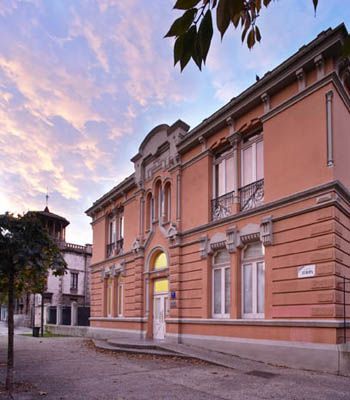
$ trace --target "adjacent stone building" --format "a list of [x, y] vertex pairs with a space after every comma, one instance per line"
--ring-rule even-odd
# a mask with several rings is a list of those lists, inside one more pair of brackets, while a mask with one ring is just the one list
[[[90, 295], [89, 266], [91, 262], [92, 250], [92, 246], [88, 244], [84, 246], [66, 242], [66, 228], [69, 224], [69, 221], [63, 217], [53, 213], [51, 213], [47, 205], [43, 211], [31, 211], [30, 213], [34, 214], [38, 217], [49, 233], [56, 241], [60, 249], [67, 264], [67, 271], [62, 277], [56, 277], [50, 271], [48, 276], [46, 289], [43, 295], [45, 308], [44, 315], [44, 321], [46, 321], [48, 312], [48, 307], [69, 306], [74, 302], [79, 306], [89, 307], [90, 303]], [[15, 311], [15, 319], [17, 324], [31, 325], [35, 324], [40, 326], [42, 294], [33, 295], [28, 293], [19, 298], [16, 302]], [[4, 321], [7, 317], [7, 308], [3, 304], [1, 317]], [[52, 310], [55, 316], [56, 311]]]
[[[335, 344], [344, 342], [343, 276], [350, 279], [350, 59], [342, 57], [342, 44], [347, 34], [345, 25], [336, 28], [327, 30], [284, 62], [193, 129], [180, 120], [170, 126], [165, 124], [156, 127], [145, 137], [132, 161], [135, 172], [94, 203], [86, 212], [92, 219], [94, 253], [91, 266], [91, 326], [138, 334], [150, 338], [209, 343], [218, 349], [236, 343], [265, 343], [307, 342], [317, 344]], [[346, 295], [346, 304], [350, 302], [349, 286]]]

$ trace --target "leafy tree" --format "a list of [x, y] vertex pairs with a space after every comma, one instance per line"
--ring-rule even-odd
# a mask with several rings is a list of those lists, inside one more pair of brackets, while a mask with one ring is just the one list
[[26, 292], [42, 292], [46, 282], [48, 270], [52, 269], [54, 275], [58, 276], [64, 274], [66, 268], [66, 264], [55, 242], [49, 235], [39, 220], [32, 214], [20, 215], [16, 217], [11, 214], [7, 213], [0, 216], [0, 290], [7, 293], [8, 313], [8, 351], [6, 385], [6, 389], [11, 392], [13, 387], [14, 347], [14, 305], [15, 297]]
[[[175, 9], [184, 11], [183, 15], [174, 21], [170, 29], [165, 37], [175, 37], [174, 50], [174, 64], [180, 63], [181, 72], [192, 58], [200, 70], [205, 63], [210, 47], [214, 31], [213, 24], [212, 11], [216, 10], [216, 25], [222, 39], [231, 23], [235, 29], [240, 27], [241, 31], [241, 40], [246, 43], [250, 50], [256, 43], [261, 41], [262, 36], [257, 24], [258, 18], [263, 7], [268, 7], [272, 2], [272, 0], [177, 0], [174, 6]], [[344, 54], [350, 55], [350, 37], [349, 35], [344, 46]], [[307, 0], [312, 2], [316, 13], [318, 4], [318, 0]]]

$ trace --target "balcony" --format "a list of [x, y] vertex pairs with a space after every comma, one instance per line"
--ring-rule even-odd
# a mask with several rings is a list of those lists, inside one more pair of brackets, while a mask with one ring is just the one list
[[246, 211], [262, 205], [264, 200], [264, 179], [262, 179], [257, 181], [243, 187], [239, 189], [240, 209], [242, 211]]
[[229, 216], [233, 214], [234, 195], [235, 193], [236, 192], [232, 191], [212, 200], [211, 202], [212, 216], [212, 220], [218, 220]]
[[116, 256], [120, 254], [122, 250], [123, 246], [123, 239], [120, 239], [113, 243], [107, 244], [107, 258], [114, 256]]

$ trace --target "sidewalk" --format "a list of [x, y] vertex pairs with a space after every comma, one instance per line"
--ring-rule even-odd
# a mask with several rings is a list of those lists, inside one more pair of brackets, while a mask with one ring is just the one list
[[157, 355], [172, 356], [178, 356], [182, 358], [186, 358], [200, 360], [217, 366], [229, 368], [234, 370], [247, 371], [256, 370], [266, 374], [273, 373], [274, 366], [259, 362], [246, 359], [236, 356], [227, 354], [197, 346], [173, 343], [166, 343], [162, 341], [144, 340], [139, 340], [125, 336], [118, 339], [98, 340], [93, 340], [96, 348], [103, 350], [107, 350], [118, 353], [119, 352], [139, 354]]
[[[16, 334], [14, 335], [23, 334], [27, 334], [32, 332], [33, 331], [29, 328], [25, 327], [16, 327], [14, 333]], [[8, 330], [7, 323], [3, 322], [5, 321], [0, 321], [0, 336], [7, 336], [8, 334]]]

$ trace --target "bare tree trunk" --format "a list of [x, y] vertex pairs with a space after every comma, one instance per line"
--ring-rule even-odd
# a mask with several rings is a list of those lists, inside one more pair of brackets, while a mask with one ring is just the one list
[[42, 291], [41, 296], [41, 337], [45, 336], [44, 335], [44, 294]]
[[6, 389], [11, 393], [13, 389], [14, 362], [14, 274], [12, 270], [9, 275], [8, 288], [8, 349], [7, 366], [6, 385]]

